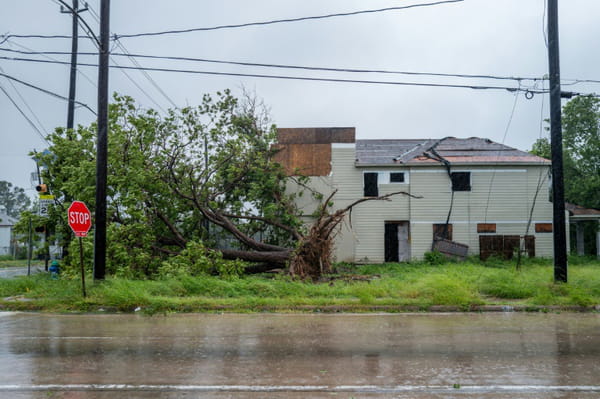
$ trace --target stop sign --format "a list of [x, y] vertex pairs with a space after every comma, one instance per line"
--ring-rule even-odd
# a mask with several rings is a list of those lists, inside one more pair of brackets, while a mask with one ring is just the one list
[[83, 237], [87, 236], [87, 232], [91, 229], [91, 214], [84, 202], [78, 201], [73, 201], [68, 210], [68, 221], [69, 225], [77, 237]]

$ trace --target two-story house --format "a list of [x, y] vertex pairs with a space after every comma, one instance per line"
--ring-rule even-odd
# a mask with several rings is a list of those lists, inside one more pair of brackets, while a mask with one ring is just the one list
[[[487, 139], [477, 138], [355, 140], [355, 128], [295, 128], [278, 130], [278, 160], [289, 173], [309, 176], [309, 187], [326, 195], [337, 189], [332, 210], [342, 208], [362, 197], [376, 197], [395, 192], [403, 192], [411, 195], [397, 194], [385, 201], [375, 200], [357, 205], [336, 236], [336, 261], [374, 263], [419, 259], [437, 243], [450, 241], [461, 244], [469, 254], [485, 257], [493, 254], [510, 256], [518, 247], [530, 256], [552, 257], [552, 205], [549, 199], [549, 171], [550, 161]], [[318, 203], [311, 195], [298, 197], [298, 205], [305, 215], [309, 215]], [[301, 190], [294, 182], [290, 181], [288, 190]]]

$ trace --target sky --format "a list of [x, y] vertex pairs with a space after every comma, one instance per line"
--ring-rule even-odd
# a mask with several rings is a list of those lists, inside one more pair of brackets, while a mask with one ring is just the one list
[[[531, 78], [538, 80], [503, 80], [393, 74], [334, 72], [164, 60], [136, 59], [142, 67], [320, 78], [455, 85], [495, 86], [539, 90], [548, 89], [548, 82], [540, 79], [549, 73], [545, 40], [545, 0], [465, 0], [450, 3], [333, 18], [155, 36], [125, 37], [111, 41], [111, 52], [120, 53], [186, 57], [240, 62], [332, 68]], [[237, 96], [244, 90], [255, 93], [269, 107], [272, 121], [280, 127], [355, 127], [357, 139], [483, 137], [528, 151], [536, 139], [547, 136], [542, 121], [548, 117], [548, 94], [536, 94], [529, 100], [523, 92], [459, 88], [331, 82], [180, 73], [110, 69], [109, 91], [132, 96], [141, 107], [159, 109], [198, 105], [203, 95], [228, 88]], [[110, 31], [118, 35], [219, 26], [432, 3], [436, 0], [169, 0], [112, 0], [110, 11]], [[30, 177], [36, 166], [27, 153], [48, 147], [42, 136], [67, 123], [67, 102], [0, 76], [0, 180], [6, 180], [34, 194]], [[600, 0], [562, 0], [559, 5], [560, 58], [563, 90], [585, 93], [600, 92], [599, 83], [572, 83], [576, 80], [600, 80], [600, 53], [598, 49]], [[61, 13], [58, 0], [1, 0], [0, 35], [71, 35], [71, 14]], [[68, 97], [69, 65], [0, 59], [0, 72], [63, 96]], [[0, 56], [45, 59], [44, 55], [23, 55], [5, 50], [21, 50], [71, 52], [71, 39], [0, 38]], [[97, 109], [97, 66], [80, 66], [77, 78], [77, 100]], [[98, 35], [100, 0], [89, 0], [89, 9], [80, 15]], [[96, 117], [83, 107], [76, 108], [75, 124], [89, 125]], [[80, 38], [79, 52], [96, 52], [92, 40]], [[110, 65], [134, 66], [129, 58], [114, 55]], [[97, 64], [98, 56], [78, 56], [81, 63]], [[11, 98], [37, 127], [37, 131], [11, 102]], [[49, 55], [56, 60], [70, 62], [70, 55]]]

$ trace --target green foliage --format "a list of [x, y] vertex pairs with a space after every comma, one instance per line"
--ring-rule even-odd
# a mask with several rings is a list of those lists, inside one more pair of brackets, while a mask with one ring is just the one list
[[439, 265], [444, 263], [448, 261], [448, 259], [442, 254], [438, 251], [437, 250], [433, 251], [425, 252], [424, 257], [425, 262], [426, 262], [431, 265]]
[[[205, 94], [199, 106], [169, 111], [166, 115], [159, 115], [156, 111], [139, 109], [130, 97], [116, 95], [109, 107], [107, 230], [107, 270], [109, 274], [132, 278], [154, 276], [161, 268], [168, 275], [186, 267], [182, 266], [183, 258], [191, 258], [194, 249], [185, 245], [189, 242], [212, 247], [222, 240], [225, 229], [214, 225], [208, 227], [208, 220], [228, 215], [240, 235], [262, 234], [268, 243], [287, 246], [294, 240], [287, 231], [276, 226], [301, 226], [290, 197], [285, 194], [285, 175], [281, 166], [274, 162], [271, 146], [275, 139], [275, 129], [260, 111], [260, 105], [248, 99], [240, 102], [225, 90], [213, 96]], [[50, 224], [53, 228], [51, 239], [57, 236], [70, 251], [66, 261], [73, 266], [78, 265], [78, 252], [69, 243], [74, 237], [67, 223], [66, 210], [73, 200], [83, 201], [95, 214], [95, 156], [96, 124], [85, 127], [80, 126], [75, 130], [58, 129], [48, 137], [50, 144], [47, 155], [40, 155], [43, 177], [56, 197], [56, 205], [50, 209]], [[239, 275], [242, 265], [217, 261], [210, 269], [227, 276]], [[187, 267], [190, 273], [197, 274], [209, 266], [197, 261]], [[169, 259], [184, 248], [189, 251], [179, 259]]]
[[[600, 98], [589, 96], [576, 96], [564, 105], [562, 112], [563, 154], [563, 167], [565, 190], [565, 201], [588, 208], [600, 209]], [[595, 253], [595, 233], [598, 228], [598, 222], [590, 222], [585, 225], [586, 248], [591, 253]], [[531, 152], [537, 155], [550, 159], [550, 142], [545, 137], [536, 141], [533, 146]], [[575, 242], [573, 238], [572, 242], [573, 246]]]
[[30, 208], [31, 202], [24, 189], [19, 187], [13, 186], [13, 184], [7, 181], [2, 180], [0, 183], [0, 207], [4, 207], [7, 215], [17, 219], [22, 212]]
[[228, 278], [232, 278], [239, 277], [244, 272], [244, 264], [239, 261], [230, 261], [222, 259], [221, 253], [207, 248], [200, 242], [189, 241], [181, 253], [162, 262], [162, 264], [158, 269], [158, 274], [162, 279], [179, 276], [195, 276], [215, 274]]
[[[0, 303], [6, 309], [32, 309], [90, 311], [101, 309], [132, 312], [139, 307], [146, 314], [171, 311], [194, 311], [217, 310], [245, 311], [284, 310], [312, 310], [326, 306], [342, 306], [347, 310], [368, 310], [375, 306], [387, 305], [389, 311], [397, 311], [408, 305], [423, 309], [436, 305], [457, 306], [464, 309], [477, 304], [542, 305], [566, 305], [587, 306], [600, 304], [600, 262], [595, 260], [570, 266], [569, 284], [554, 284], [552, 262], [524, 264], [521, 272], [516, 272], [510, 266], [492, 268], [476, 262], [453, 263], [431, 266], [424, 262], [405, 264], [373, 265], [359, 266], [339, 275], [337, 280], [314, 284], [292, 280], [285, 275], [273, 277], [247, 276], [226, 279], [202, 273], [195, 277], [181, 272], [158, 280], [136, 280], [110, 277], [96, 285], [88, 272], [88, 298], [82, 299], [80, 279], [61, 275], [60, 280], [52, 280], [47, 273], [12, 279], [0, 279]], [[367, 280], [351, 280], [356, 273], [368, 273], [371, 278]], [[32, 301], [6, 301], [1, 298], [16, 297], [32, 299]], [[203, 252], [197, 246], [188, 254]]]

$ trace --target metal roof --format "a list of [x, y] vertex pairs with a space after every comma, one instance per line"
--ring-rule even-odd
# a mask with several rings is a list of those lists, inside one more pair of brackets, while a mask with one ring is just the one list
[[441, 158], [451, 163], [477, 163], [508, 164], [531, 163], [550, 164], [549, 160], [534, 155], [487, 139], [475, 137], [465, 138], [446, 137], [442, 139], [402, 139], [380, 140], [356, 140], [356, 166], [377, 165], [429, 165], [441, 162]]

